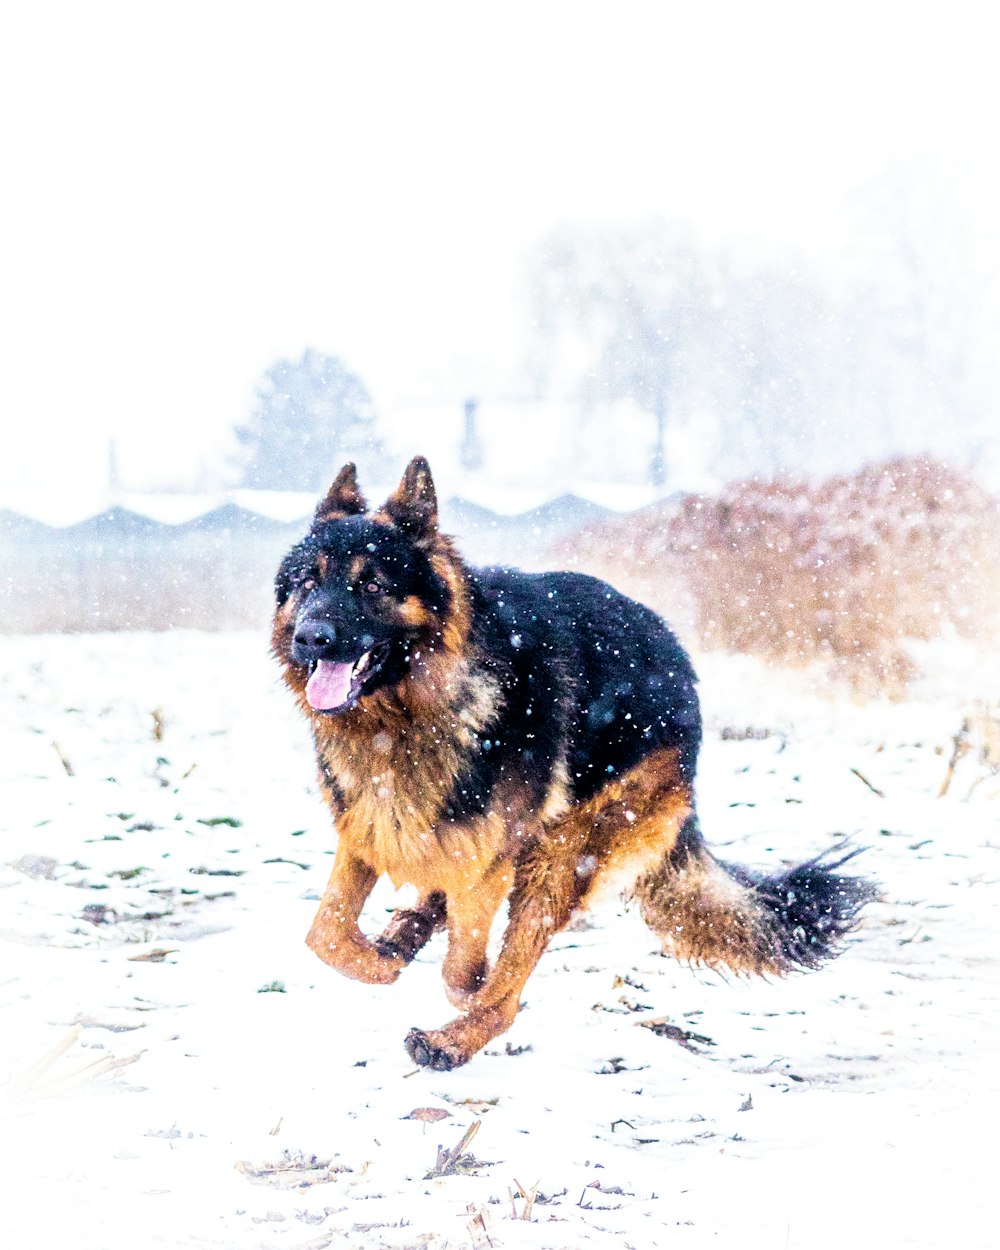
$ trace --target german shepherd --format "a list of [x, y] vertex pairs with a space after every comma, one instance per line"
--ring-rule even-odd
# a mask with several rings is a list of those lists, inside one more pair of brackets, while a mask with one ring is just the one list
[[[828, 855], [773, 876], [720, 862], [706, 849], [696, 820], [693, 787], [702, 729], [693, 668], [685, 652], [662, 618], [598, 580], [580, 574], [468, 568], [440, 529], [430, 466], [418, 456], [382, 508], [369, 512], [351, 463], [341, 470], [316, 512], [310, 531], [286, 556], [277, 574], [272, 649], [313, 731], [321, 789], [339, 834], [333, 869], [306, 942], [323, 961], [350, 977], [374, 984], [391, 984], [438, 927], [447, 926], [444, 987], [459, 1016], [440, 1030], [411, 1029], [404, 1044], [415, 1063], [444, 1071], [462, 1065], [514, 1021], [523, 987], [550, 939], [609, 882], [628, 891], [666, 951], [683, 960], [770, 975], [817, 966], [832, 955], [875, 890], [864, 879], [837, 875]], [[415, 907], [396, 911], [383, 934], [366, 938], [357, 925], [363, 905], [381, 874], [419, 891]], [[501, 950], [492, 968], [486, 959], [493, 918], [507, 899], [509, 916]]]

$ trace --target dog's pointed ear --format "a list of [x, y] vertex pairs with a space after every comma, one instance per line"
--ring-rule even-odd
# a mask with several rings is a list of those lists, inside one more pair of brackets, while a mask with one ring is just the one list
[[356, 515], [366, 512], [367, 504], [357, 482], [355, 463], [347, 463], [338, 473], [327, 494], [317, 507], [314, 520], [319, 523], [341, 515]]
[[420, 455], [411, 460], [398, 487], [385, 503], [383, 510], [398, 527], [416, 539], [429, 537], [437, 530], [438, 520], [437, 497], [428, 462]]

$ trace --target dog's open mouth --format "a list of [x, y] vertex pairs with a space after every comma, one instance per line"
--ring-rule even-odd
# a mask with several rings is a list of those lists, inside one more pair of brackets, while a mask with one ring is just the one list
[[381, 643], [367, 651], [354, 662], [343, 663], [326, 660], [316, 661], [311, 669], [306, 688], [307, 701], [314, 710], [328, 712], [340, 711], [354, 706], [360, 697], [363, 687], [379, 671], [388, 655], [389, 643]]

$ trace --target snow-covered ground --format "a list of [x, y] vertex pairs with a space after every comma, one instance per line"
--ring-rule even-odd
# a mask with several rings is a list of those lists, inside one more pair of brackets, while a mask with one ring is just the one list
[[[593, 1246], [807, 1250], [825, 1247], [984, 1247], [997, 1245], [995, 1137], [1000, 1108], [995, 1063], [999, 992], [1000, 780], [972, 750], [959, 763], [946, 797], [938, 798], [955, 735], [986, 679], [974, 670], [965, 684], [930, 683], [905, 705], [862, 708], [812, 696], [806, 679], [768, 674], [751, 661], [707, 656], [700, 663], [708, 729], [698, 793], [709, 843], [731, 860], [774, 865], [814, 853], [845, 836], [869, 849], [858, 862], [885, 890], [838, 962], [778, 984], [727, 980], [664, 959], [636, 915], [610, 903], [556, 939], [530, 983], [515, 1027], [467, 1067], [449, 1075], [411, 1068], [401, 1042], [410, 1025], [437, 1026], [452, 1017], [440, 985], [441, 938], [389, 989], [353, 984], [324, 967], [302, 944], [335, 840], [314, 788], [308, 736], [256, 635], [6, 637], [0, 650], [0, 766], [6, 775], [0, 813], [0, 1240], [9, 1247], [138, 1250], [148, 1247], [525, 1247], [567, 1250]], [[439, 1145], [451, 1149], [479, 1121], [465, 1169], [432, 1177]], [[394, 895], [379, 891], [367, 913], [369, 928], [381, 927]], [[640, 1026], [666, 1017], [674, 1036]], [[927, 652], [931, 671], [952, 654]]]

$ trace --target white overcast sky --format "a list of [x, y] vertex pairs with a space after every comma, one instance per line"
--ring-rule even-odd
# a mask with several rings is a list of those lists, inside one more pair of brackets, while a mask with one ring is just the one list
[[256, 378], [278, 356], [312, 345], [343, 357], [366, 381], [385, 412], [417, 397], [487, 393], [511, 374], [524, 340], [524, 256], [539, 236], [558, 223], [676, 218], [708, 242], [797, 249], [821, 265], [836, 266], [858, 192], [893, 164], [928, 170], [986, 221], [998, 221], [996, 43], [985, 3], [662, 3], [536, 0], [532, 3], [212, 3], [48, 3], [7, 5], [0, 21], [2, 393], [1, 497], [103, 475], [106, 440], [116, 436], [131, 472], [169, 482], [216, 453], [227, 429], [246, 414]]

